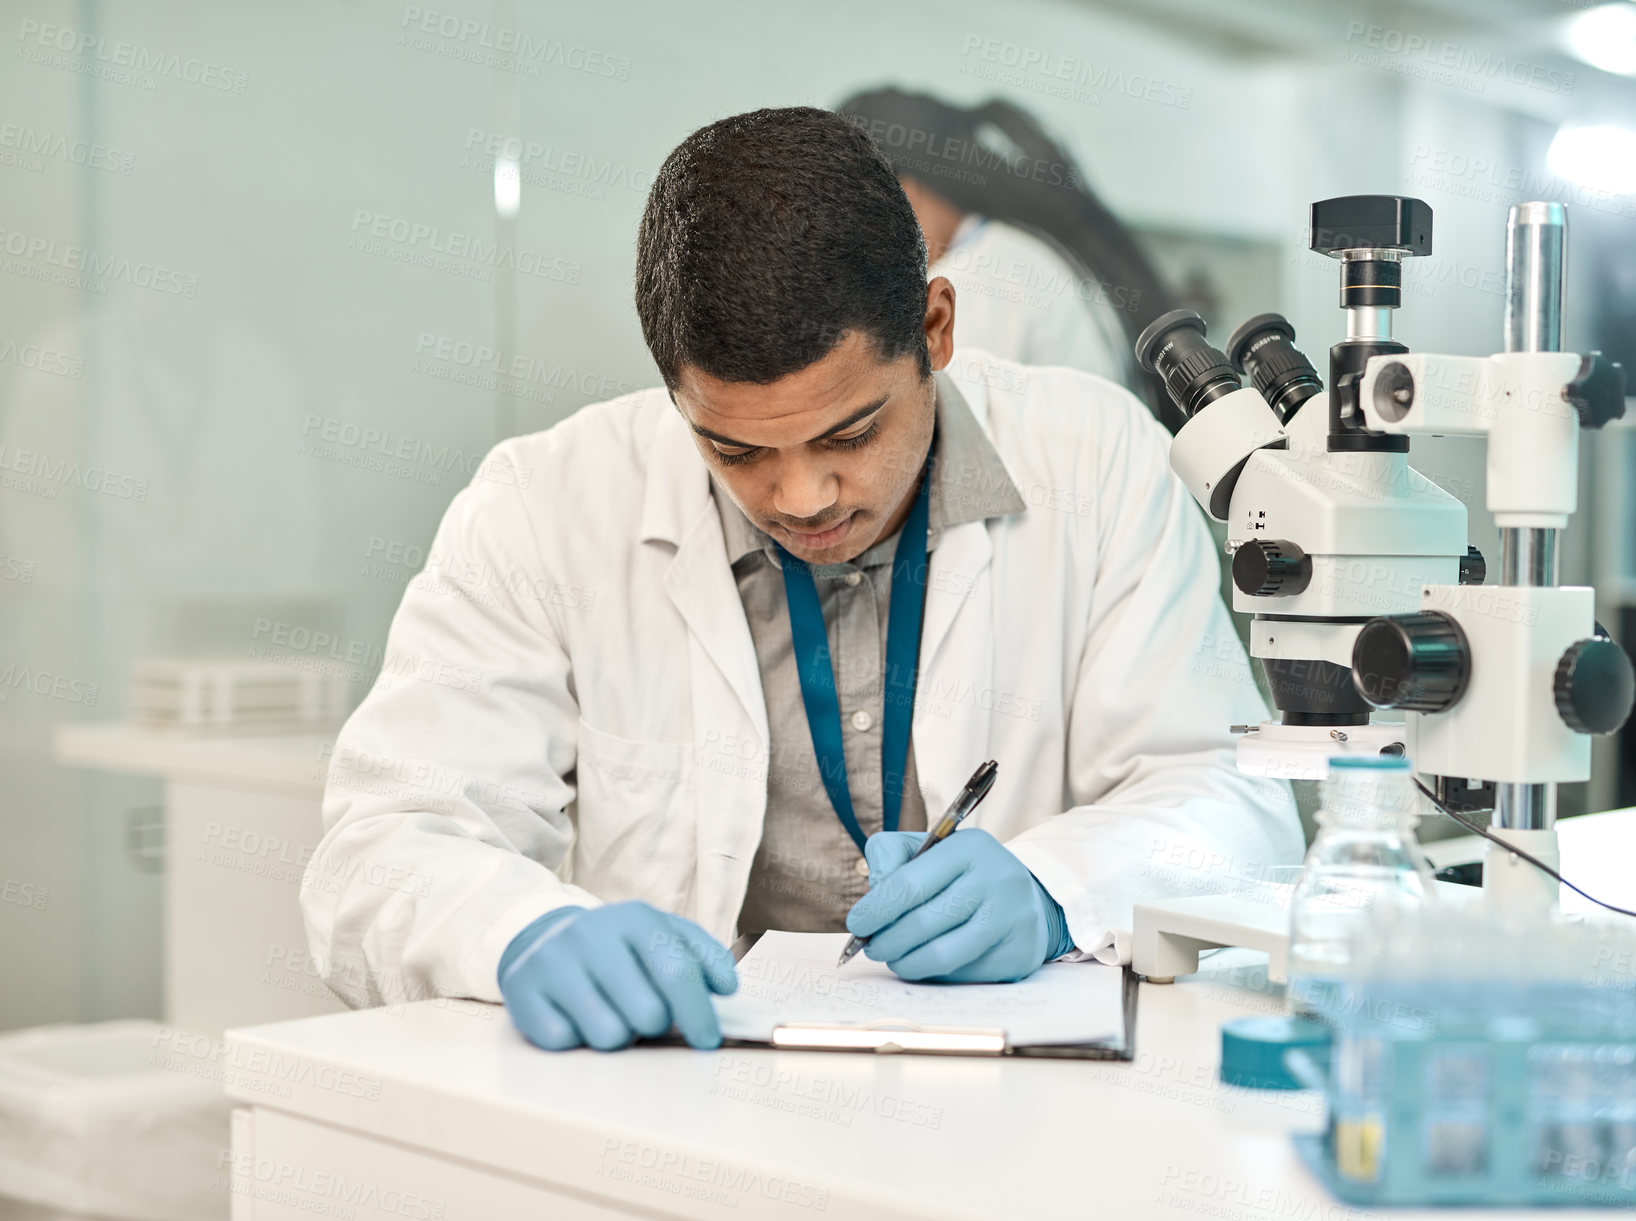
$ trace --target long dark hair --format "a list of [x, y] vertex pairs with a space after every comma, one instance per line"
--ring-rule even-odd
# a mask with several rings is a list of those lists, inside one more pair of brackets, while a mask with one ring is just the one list
[[[1116, 313], [1125, 331], [1127, 360], [1138, 335], [1149, 321], [1172, 308], [1171, 296], [1128, 229], [1100, 201], [1071, 157], [1028, 113], [1006, 100], [992, 99], [969, 110], [926, 95], [886, 88], [857, 93], [835, 108], [868, 131], [901, 177], [912, 177], [956, 208], [1016, 226], [1053, 246], [1081, 276], [1083, 292], [1099, 295]], [[1136, 388], [1159, 420], [1174, 433], [1182, 421], [1158, 378], [1140, 373]]]

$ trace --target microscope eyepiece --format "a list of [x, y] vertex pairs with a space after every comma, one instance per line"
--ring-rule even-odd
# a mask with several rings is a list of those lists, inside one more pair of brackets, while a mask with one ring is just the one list
[[1251, 318], [1232, 333], [1226, 346], [1226, 355], [1236, 370], [1249, 376], [1252, 384], [1278, 415], [1281, 422], [1287, 422], [1302, 403], [1322, 390], [1323, 384], [1312, 364], [1293, 344], [1295, 333], [1292, 326], [1281, 314], [1269, 313]]
[[1193, 310], [1177, 309], [1160, 316], [1147, 326], [1137, 340], [1135, 353], [1142, 368], [1161, 377], [1170, 396], [1190, 419], [1213, 400], [1241, 388], [1240, 378], [1227, 356], [1206, 343], [1204, 319]]

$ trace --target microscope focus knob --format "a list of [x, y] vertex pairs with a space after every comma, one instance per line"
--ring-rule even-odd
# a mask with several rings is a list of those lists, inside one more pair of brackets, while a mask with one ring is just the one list
[[1623, 417], [1625, 406], [1625, 380], [1623, 367], [1596, 350], [1583, 357], [1577, 374], [1563, 389], [1563, 397], [1576, 409], [1583, 429], [1599, 429], [1609, 422]]
[[1636, 700], [1636, 672], [1629, 657], [1619, 645], [1604, 635], [1571, 644], [1558, 663], [1554, 677], [1554, 693], [1556, 706], [1564, 722], [1576, 733], [1607, 734], [1618, 730], [1626, 721]]
[[1235, 552], [1232, 564], [1232, 575], [1236, 587], [1248, 596], [1292, 596], [1305, 590], [1310, 582], [1312, 571], [1311, 559], [1295, 543], [1284, 540], [1257, 539], [1240, 546]]
[[1468, 545], [1467, 554], [1459, 560], [1458, 581], [1459, 585], [1482, 585], [1486, 578], [1486, 560], [1480, 551], [1473, 546]]
[[1441, 712], [1453, 706], [1463, 695], [1470, 677], [1470, 653], [1465, 634], [1456, 621], [1444, 612], [1432, 611], [1374, 618], [1363, 625], [1355, 641], [1352, 660], [1353, 685], [1371, 706], [1422, 712]]

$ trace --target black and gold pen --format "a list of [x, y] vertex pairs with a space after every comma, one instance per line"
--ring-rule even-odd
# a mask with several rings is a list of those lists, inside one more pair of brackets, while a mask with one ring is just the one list
[[[928, 834], [910, 860], [915, 859], [954, 832], [965, 818], [980, 804], [993, 786], [997, 773], [997, 761], [991, 760], [980, 765], [937, 824]], [[843, 966], [868, 944], [868, 939], [854, 935], [849, 939], [839, 959], [838, 967]]]

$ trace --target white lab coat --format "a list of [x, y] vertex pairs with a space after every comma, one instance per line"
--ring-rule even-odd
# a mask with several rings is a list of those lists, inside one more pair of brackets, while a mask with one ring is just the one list
[[1118, 313], [1139, 304], [1127, 287], [1083, 283], [1074, 267], [1051, 245], [1012, 225], [973, 214], [963, 217], [943, 255], [929, 269], [929, 275], [947, 277], [956, 289], [955, 340], [957, 349], [973, 347], [1028, 365], [1061, 365], [1093, 373], [1128, 387], [1137, 373], [1131, 344]]
[[[410, 585], [391, 628], [382, 678], [338, 736], [322, 812], [327, 830], [304, 879], [302, 903], [317, 969], [353, 1005], [440, 994], [499, 1000], [495, 974], [504, 945], [528, 923], [555, 905], [638, 899], [690, 917], [729, 944], [764, 821], [769, 730], [755, 651], [725, 551], [704, 461], [663, 389], [582, 409], [552, 429], [502, 442], [444, 515], [426, 572]], [[1302, 839], [1288, 786], [1237, 774], [1229, 724], [1262, 720], [1265, 710], [1217, 589], [1219, 568], [1202, 516], [1166, 463], [1167, 436], [1137, 399], [1106, 381], [1067, 369], [1025, 368], [974, 350], [961, 353], [952, 375], [1030, 507], [1022, 514], [947, 528], [930, 560], [912, 744], [926, 808], [942, 811], [982, 759], [998, 759], [999, 784], [969, 822], [1005, 841], [1063, 907], [1077, 947], [1108, 961], [1128, 959], [1132, 901], [1211, 888], [1301, 859]]]

